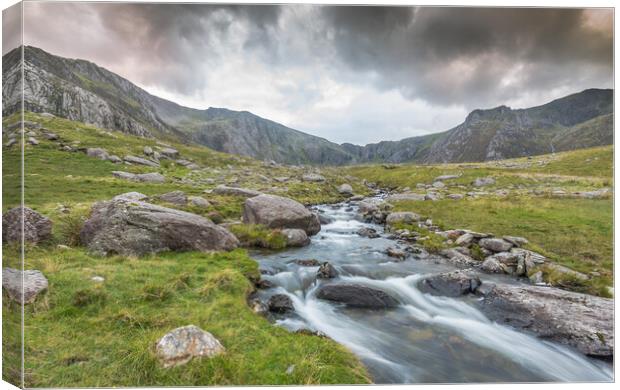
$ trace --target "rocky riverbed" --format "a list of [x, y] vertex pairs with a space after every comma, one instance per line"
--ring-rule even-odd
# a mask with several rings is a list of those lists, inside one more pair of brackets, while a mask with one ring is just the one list
[[[249, 299], [254, 310], [269, 316], [276, 324], [292, 331], [311, 332], [331, 338], [348, 347], [363, 360], [377, 383], [565, 381], [608, 381], [613, 376], [609, 362], [613, 355], [613, 300], [575, 293], [546, 286], [524, 277], [526, 261], [531, 268], [540, 260], [535, 253], [523, 255], [518, 236], [498, 238], [475, 232], [435, 232], [447, 240], [473, 242], [499, 263], [501, 272], [491, 272], [469, 256], [468, 245], [457, 245], [458, 251], [430, 254], [409, 237], [410, 232], [385, 229], [383, 223], [401, 221], [420, 223], [413, 213], [390, 213], [380, 197], [315, 207], [323, 224], [321, 230], [306, 247], [274, 252], [256, 251], [251, 255], [259, 262], [262, 276], [258, 292]], [[519, 254], [510, 259], [503, 259], [501, 253]], [[427, 227], [433, 229], [431, 220]]]

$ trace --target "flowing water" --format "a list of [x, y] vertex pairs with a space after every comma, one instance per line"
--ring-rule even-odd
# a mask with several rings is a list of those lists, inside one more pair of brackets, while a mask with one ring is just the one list
[[[454, 270], [455, 266], [430, 258], [411, 257], [403, 262], [395, 262], [383, 252], [397, 242], [386, 238], [381, 226], [359, 222], [355, 218], [356, 210], [347, 204], [318, 206], [319, 211], [334, 221], [321, 227], [323, 228], [307, 247], [274, 252], [256, 252], [251, 255], [259, 262], [264, 278], [272, 282], [276, 287], [259, 292], [264, 298], [280, 292], [289, 295], [294, 303], [295, 313], [279, 317], [276, 323], [293, 331], [303, 328], [323, 333], [356, 353], [367, 367], [375, 383], [543, 382], [548, 381], [610, 381], [613, 377], [611, 366], [559, 345], [544, 341], [490, 321], [475, 307], [475, 297], [451, 298], [433, 296], [420, 292], [416, 287], [417, 281], [428, 274]], [[352, 308], [315, 298], [317, 285], [324, 282], [315, 278], [318, 267], [299, 266], [292, 261], [297, 259], [316, 259], [330, 262], [339, 272], [338, 281], [356, 283], [383, 290], [402, 302], [397, 308], [384, 310]], [[355, 234], [362, 226], [376, 229], [383, 236], [373, 239], [365, 238]], [[502, 282], [519, 283], [507, 277]]]

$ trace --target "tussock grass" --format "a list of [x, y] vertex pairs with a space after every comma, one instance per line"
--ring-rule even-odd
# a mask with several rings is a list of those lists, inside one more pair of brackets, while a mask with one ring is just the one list
[[262, 225], [248, 224], [236, 224], [230, 226], [229, 230], [239, 239], [243, 246], [248, 247], [255, 247], [271, 249], [281, 249], [286, 247], [287, 242], [287, 238], [283, 235], [279, 229], [270, 229]]

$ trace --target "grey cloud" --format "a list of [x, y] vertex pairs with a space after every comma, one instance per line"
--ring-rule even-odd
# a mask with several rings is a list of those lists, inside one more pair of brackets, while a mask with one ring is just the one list
[[22, 29], [21, 16], [22, 4], [19, 3], [7, 8], [2, 11], [2, 53], [3, 55], [15, 48], [21, 45], [22, 39]]

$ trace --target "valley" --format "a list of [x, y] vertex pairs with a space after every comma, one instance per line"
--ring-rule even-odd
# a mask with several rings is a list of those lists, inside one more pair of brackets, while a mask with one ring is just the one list
[[[293, 165], [228, 154], [165, 137], [149, 138], [110, 130], [44, 113], [26, 112], [24, 118], [24, 205], [50, 220], [51, 233], [44, 241], [26, 246], [24, 269], [40, 270], [50, 286], [25, 307], [26, 385], [31, 386], [108, 386], [374, 383], [432, 381], [440, 374], [407, 368], [402, 379], [371, 363], [353, 338], [343, 338], [307, 315], [313, 303], [322, 307], [321, 315], [332, 315], [357, 326], [380, 327], [386, 340], [407, 333], [412, 347], [425, 349], [434, 340], [450, 340], [437, 355], [438, 362], [452, 354], [502, 361], [493, 373], [480, 371], [464, 356], [450, 380], [474, 381], [608, 379], [607, 362], [614, 345], [606, 310], [601, 319], [580, 318], [582, 323], [597, 329], [594, 336], [585, 328], [540, 337], [555, 340], [551, 348], [529, 331], [504, 322], [506, 315], [475, 306], [478, 299], [495, 302], [487, 292], [466, 291], [455, 296], [442, 290], [421, 295], [432, 318], [443, 304], [497, 320], [497, 337], [523, 337], [532, 348], [543, 348], [555, 359], [566, 359], [584, 369], [567, 376], [551, 367], [533, 374], [504, 352], [481, 345], [470, 330], [429, 332], [421, 314], [402, 316], [414, 302], [390, 285], [389, 277], [405, 278], [409, 289], [418, 289], [420, 280], [453, 271], [474, 272], [484, 286], [514, 284], [524, 289], [517, 297], [537, 293], [536, 287], [558, 292], [556, 304], [566, 304], [575, 293], [597, 307], [608, 307], [613, 293], [613, 179], [612, 175], [613, 145], [508, 160], [423, 165], [388, 163], [340, 166]], [[173, 245], [175, 240], [185, 243], [193, 233], [172, 237], [171, 251], [157, 249], [149, 253], [114, 253], [114, 242], [101, 235], [93, 241], [83, 233], [85, 222], [105, 233], [93, 219], [93, 204], [106, 201], [112, 214], [116, 205], [127, 205], [132, 221], [120, 231], [119, 239], [131, 237], [133, 226], [147, 226], [152, 245], [171, 239], [147, 225], [157, 220], [130, 213], [145, 202], [180, 224], [195, 220], [218, 233], [232, 232], [240, 247], [231, 251], [204, 250]], [[192, 360], [175, 368], [163, 368], [154, 345], [168, 331], [191, 323], [212, 333], [227, 350], [221, 356]], [[310, 297], [312, 288], [332, 283], [356, 283], [380, 289], [398, 301], [398, 308], [356, 308]], [[15, 115], [3, 118], [3, 214], [20, 203], [20, 117]], [[319, 233], [307, 225], [267, 226], [268, 214], [248, 203], [264, 194], [293, 200], [307, 207], [285, 206], [280, 214], [316, 215], [321, 224]], [[19, 308], [6, 294], [3, 306], [5, 343], [4, 378], [15, 378], [18, 372]], [[516, 256], [492, 273], [486, 268], [503, 255], [481, 239], [496, 237], [505, 245], [515, 236], [527, 239], [508, 247], [541, 255], [545, 261], [520, 270]], [[19, 268], [19, 245], [3, 244], [5, 267]], [[324, 280], [316, 276], [325, 261], [338, 273]], [[276, 294], [288, 295], [293, 307], [275, 305], [269, 300]], [[301, 242], [284, 233], [285, 229], [303, 231]], [[412, 352], [392, 350], [389, 359], [400, 359]], [[255, 208], [258, 223], [248, 221], [251, 207]], [[462, 244], [468, 232], [477, 232], [472, 241]], [[107, 257], [95, 252], [95, 248], [109, 250]], [[447, 321], [458, 328], [459, 315]], [[125, 193], [128, 200], [110, 200]], [[526, 315], [516, 308], [514, 316]]]

